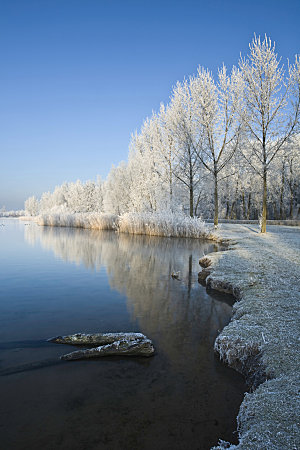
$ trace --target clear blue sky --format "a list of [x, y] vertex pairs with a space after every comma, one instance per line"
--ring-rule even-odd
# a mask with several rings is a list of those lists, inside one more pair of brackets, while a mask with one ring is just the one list
[[31, 195], [39, 195], [65, 181], [95, 179], [98, 173], [105, 178], [112, 165], [127, 159], [130, 135], [153, 110], [157, 110], [161, 101], [167, 102], [173, 85], [194, 72], [199, 64], [214, 70], [224, 62], [229, 67], [238, 62], [240, 51], [245, 55], [253, 34], [269, 36], [276, 41], [278, 53], [293, 60], [295, 53], [300, 53], [300, 0], [294, 0], [197, 0], [159, 0], [0, 0], [0, 153], [1, 157], [0, 204], [10, 209], [22, 208], [24, 200]]

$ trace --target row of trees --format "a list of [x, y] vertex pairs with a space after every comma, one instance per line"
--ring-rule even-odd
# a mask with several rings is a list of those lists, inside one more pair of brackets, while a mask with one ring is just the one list
[[139, 133], [135, 133], [131, 139], [128, 162], [112, 168], [105, 182], [69, 183], [56, 188], [52, 194], [44, 194], [39, 202], [34, 197], [27, 200], [25, 208], [35, 213], [59, 207], [78, 212], [99, 211], [120, 214], [130, 211], [153, 211], [170, 210], [174, 212], [183, 210], [193, 216], [211, 217], [213, 210], [214, 222], [217, 226], [219, 215], [229, 218], [256, 218], [260, 214], [262, 218], [261, 232], [266, 232], [266, 217], [279, 218], [292, 217], [296, 214], [299, 201], [299, 150], [300, 70], [300, 63], [298, 55], [293, 65], [288, 64], [286, 70], [275, 52], [275, 46], [267, 37], [263, 40], [254, 36], [247, 59], [241, 57], [238, 67], [233, 67], [230, 74], [224, 65], [219, 71], [216, 82], [209, 70], [199, 67], [196, 75], [177, 83], [173, 89], [169, 104], [161, 106], [159, 112], [146, 119]]
[[79, 180], [74, 183], [64, 183], [60, 186], [57, 186], [52, 193], [48, 192], [43, 193], [39, 201], [34, 195], [25, 201], [25, 211], [30, 215], [35, 216], [41, 213], [54, 211], [77, 212], [101, 212], [103, 208], [103, 186], [100, 178], [98, 178], [97, 182], [89, 181], [83, 183]]

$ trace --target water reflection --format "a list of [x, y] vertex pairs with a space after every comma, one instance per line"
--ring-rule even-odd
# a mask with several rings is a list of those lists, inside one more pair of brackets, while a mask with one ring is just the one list
[[[39, 242], [44, 248], [52, 250], [57, 257], [69, 262], [73, 262], [94, 270], [106, 269], [111, 287], [126, 295], [128, 308], [133, 322], [137, 321], [141, 330], [155, 341], [159, 348], [169, 356], [172, 362], [177, 364], [181, 361], [180, 355], [185, 354], [190, 361], [197, 361], [201, 356], [201, 343], [212, 344], [217, 332], [228, 322], [231, 312], [231, 307], [219, 297], [215, 298], [208, 296], [204, 289], [197, 283], [198, 261], [199, 255], [212, 251], [213, 244], [192, 240], [130, 235], [86, 230], [31, 226], [25, 229], [26, 241], [33, 245]], [[171, 277], [173, 271], [180, 271], [178, 280]]]
[[[1, 443], [4, 448], [25, 449], [89, 449], [156, 450], [208, 449], [217, 444], [219, 438], [234, 441], [235, 419], [245, 386], [240, 376], [222, 365], [213, 354], [213, 342], [218, 330], [230, 320], [231, 308], [220, 296], [210, 297], [198, 283], [199, 257], [213, 249], [213, 245], [195, 240], [148, 237], [76, 229], [41, 227], [33, 224], [10, 230], [6, 227], [0, 243], [7, 241], [7, 252], [0, 254], [1, 269], [6, 278], [0, 285], [0, 292], [5, 300], [0, 303], [0, 333], [1, 369], [52, 359], [70, 350], [40, 345], [45, 337], [79, 331], [142, 331], [153, 340], [158, 353], [152, 358], [119, 358], [52, 366], [22, 372], [10, 371], [11, 375], [2, 378], [0, 388], [0, 422], [5, 432]], [[170, 277], [173, 271], [180, 271], [179, 280]], [[18, 242], [15, 253], [11, 251], [14, 242]], [[7, 264], [7, 255], [11, 255], [11, 263]]]

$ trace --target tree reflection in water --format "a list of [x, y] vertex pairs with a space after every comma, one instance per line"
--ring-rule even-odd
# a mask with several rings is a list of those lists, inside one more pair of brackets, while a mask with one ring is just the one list
[[[113, 422], [122, 423], [124, 411], [136, 425], [135, 444], [127, 444], [130, 448], [175, 448], [206, 448], [217, 443], [218, 438], [233, 440], [232, 432], [235, 428], [235, 418], [244, 387], [242, 378], [219, 362], [213, 352], [213, 343], [217, 333], [229, 322], [232, 308], [224, 296], [208, 295], [205, 288], [198, 284], [199, 257], [214, 250], [215, 244], [192, 239], [164, 238], [121, 234], [105, 231], [30, 226], [25, 229], [26, 240], [33, 245], [39, 242], [43, 248], [53, 251], [56, 257], [68, 262], [83, 265], [90, 270], [105, 269], [111, 289], [126, 295], [127, 307], [131, 320], [131, 330], [110, 330], [115, 331], [141, 331], [153, 340], [157, 353], [153, 359], [142, 362], [147, 372], [136, 369], [134, 381], [124, 380], [121, 387], [116, 379], [109, 403], [113, 404], [118, 397], [118, 407], [101, 416], [102, 425], [111, 439], [115, 439]], [[153, 433], [157, 435], [163, 446], [156, 446]], [[172, 279], [171, 273], [180, 271], [179, 279]], [[121, 433], [131, 433], [129, 424]], [[184, 442], [178, 441], [180, 435]]]
[[[44, 248], [52, 250], [56, 256], [67, 262], [73, 262], [94, 270], [106, 269], [111, 287], [126, 295], [128, 308], [133, 321], [137, 320], [140, 328], [143, 332], [156, 341], [158, 346], [175, 361], [182, 353], [192, 360], [198, 356], [202, 346], [190, 345], [192, 341], [205, 342], [212, 345], [217, 333], [229, 320], [231, 313], [231, 306], [224, 302], [220, 296], [215, 299], [207, 294], [197, 281], [197, 274], [200, 269], [198, 262], [199, 257], [213, 250], [217, 245], [192, 239], [164, 238], [146, 236], [121, 234], [105, 231], [74, 229], [70, 228], [38, 227], [32, 226], [25, 229], [26, 240], [32, 244], [39, 241]], [[170, 277], [173, 271], [180, 271], [179, 280]]]

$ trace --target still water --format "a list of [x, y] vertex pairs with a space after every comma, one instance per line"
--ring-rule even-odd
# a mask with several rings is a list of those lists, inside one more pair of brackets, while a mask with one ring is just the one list
[[[199, 256], [214, 250], [214, 245], [193, 240], [137, 236], [79, 229], [40, 227], [35, 224], [2, 218], [0, 231], [0, 447], [6, 450], [64, 449], [81, 450], [105, 449], [128, 450], [208, 449], [222, 439], [236, 443], [235, 420], [245, 387], [242, 377], [219, 362], [213, 351], [213, 342], [218, 333], [230, 320], [231, 306], [229, 297], [208, 293], [197, 281]], [[145, 333], [154, 343], [156, 354], [151, 358], [127, 358], [109, 357], [91, 361], [61, 362], [58, 356], [72, 351], [72, 347], [47, 343], [46, 339], [53, 336], [81, 332], [113, 332], [132, 331]], [[180, 280], [171, 278], [172, 271], [180, 271]]]

